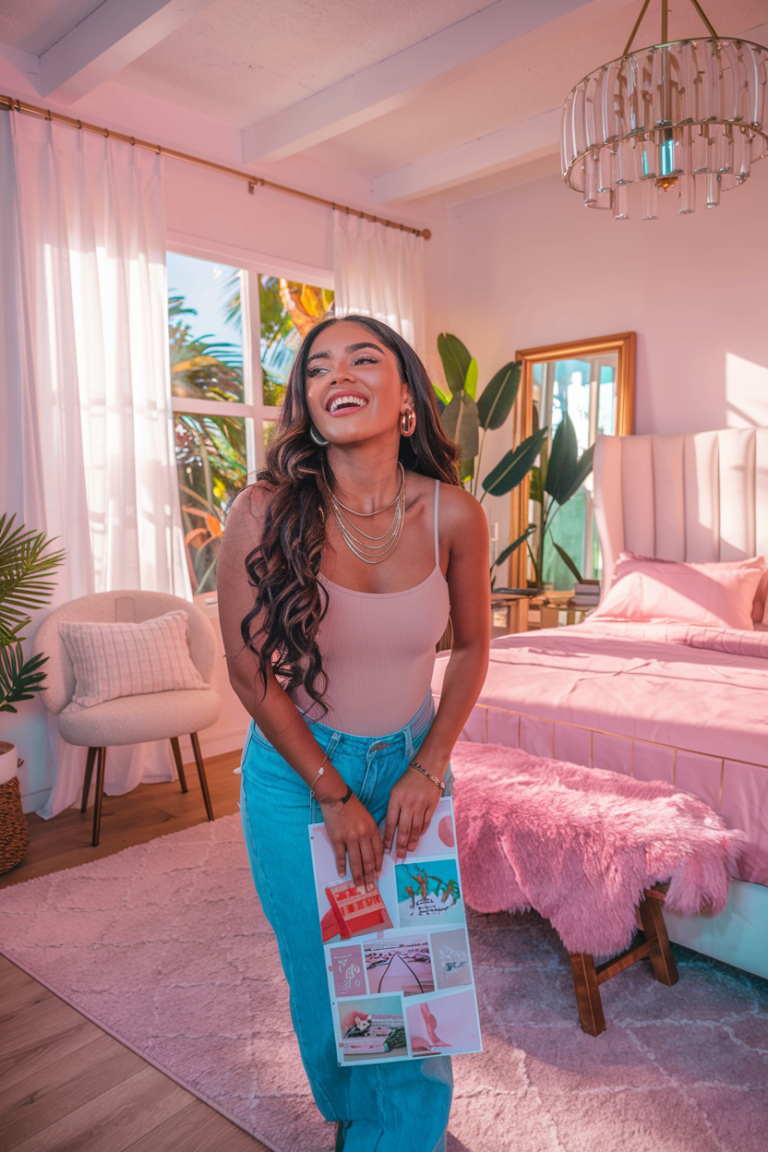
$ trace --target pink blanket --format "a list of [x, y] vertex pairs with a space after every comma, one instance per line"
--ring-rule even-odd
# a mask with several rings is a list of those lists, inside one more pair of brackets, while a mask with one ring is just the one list
[[[465, 729], [465, 738], [483, 743], [497, 743], [573, 763], [610, 769], [638, 779], [664, 781], [703, 800], [732, 827], [746, 831], [750, 843], [739, 863], [739, 878], [768, 885], [768, 659], [754, 653], [768, 644], [768, 633], [737, 633], [673, 625], [588, 623], [582, 625], [506, 636], [492, 641], [488, 674], [478, 702]], [[432, 689], [439, 698], [449, 653], [439, 654]]]
[[551, 921], [569, 951], [610, 957], [628, 946], [636, 928], [635, 911], [645, 889], [658, 882], [671, 881], [665, 905], [671, 910], [687, 916], [705, 910], [718, 913], [724, 908], [737, 860], [748, 838], [741, 832], [727, 830], [723, 822], [700, 801], [663, 783], [633, 780], [611, 772], [579, 767], [500, 746], [457, 743], [452, 756], [456, 821], [465, 901], [478, 911], [487, 913], [534, 908]]
[[739, 630], [670, 622], [650, 622], [639, 625], [633, 622], [604, 620], [592, 622], [588, 619], [580, 627], [587, 633], [638, 640], [638, 629], [641, 629], [642, 639], [659, 643], [679, 644], [739, 656], [748, 656], [768, 661], [768, 632]]

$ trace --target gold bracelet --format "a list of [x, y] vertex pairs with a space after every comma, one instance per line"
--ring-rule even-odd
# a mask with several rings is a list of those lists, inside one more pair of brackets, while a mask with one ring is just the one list
[[416, 760], [412, 760], [408, 766], [414, 768], [420, 772], [430, 780], [443, 792], [445, 788], [445, 782], [440, 780], [422, 767]]

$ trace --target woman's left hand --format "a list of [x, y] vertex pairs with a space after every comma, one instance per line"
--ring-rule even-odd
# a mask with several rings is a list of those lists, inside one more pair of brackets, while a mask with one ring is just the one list
[[441, 790], [420, 772], [409, 767], [404, 774], [391, 789], [383, 841], [384, 851], [390, 852], [397, 832], [397, 860], [404, 860], [407, 852], [415, 852], [420, 837], [429, 827], [432, 816], [442, 795]]

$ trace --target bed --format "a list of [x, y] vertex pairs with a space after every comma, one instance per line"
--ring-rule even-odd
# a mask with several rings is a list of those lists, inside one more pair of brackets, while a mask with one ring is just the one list
[[[730, 826], [742, 828], [750, 839], [725, 912], [717, 917], [668, 917], [671, 939], [768, 979], [768, 629], [718, 632], [677, 622], [613, 622], [588, 619], [581, 625], [501, 637], [491, 642], [489, 673], [462, 738], [519, 747], [535, 754], [669, 782], [705, 800]], [[603, 589], [608, 587], [621, 551], [659, 559], [704, 562], [735, 560], [768, 553], [768, 429], [731, 429], [697, 434], [599, 438], [595, 453], [595, 508], [604, 566]], [[438, 698], [449, 653], [440, 653], [436, 665], [432, 691]]]

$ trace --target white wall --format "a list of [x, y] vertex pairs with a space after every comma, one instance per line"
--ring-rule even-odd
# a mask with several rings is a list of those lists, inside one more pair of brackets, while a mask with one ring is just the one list
[[[213, 171], [191, 167], [183, 162], [166, 159], [164, 178], [167, 228], [171, 237], [179, 234], [286, 263], [289, 269], [293, 263], [333, 272], [333, 211], [320, 205], [257, 186], [253, 194], [248, 194], [247, 185]], [[432, 229], [432, 238], [424, 242], [427, 283], [427, 348], [419, 350], [437, 372], [436, 336], [444, 328], [447, 311], [447, 237], [444, 212], [430, 205], [407, 213], [399, 212], [398, 219]], [[275, 177], [322, 196], [378, 212], [370, 200], [369, 182], [359, 176], [307, 161], [295, 163], [291, 181], [283, 172]]]
[[[635, 432], [672, 432], [768, 423], [768, 162], [757, 164], [745, 186], [723, 194], [721, 207], [678, 218], [674, 191], [659, 199], [660, 219], [644, 222], [635, 209], [631, 221], [618, 222], [605, 212], [584, 209], [579, 196], [565, 187], [559, 176], [547, 177], [449, 210], [450, 325], [479, 358], [481, 381], [522, 348], [630, 330], [638, 333], [635, 417]], [[489, 465], [510, 446], [508, 431], [495, 432]], [[492, 501], [491, 518], [505, 518], [504, 502]]]

